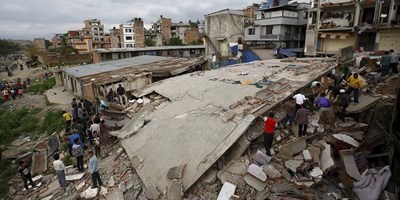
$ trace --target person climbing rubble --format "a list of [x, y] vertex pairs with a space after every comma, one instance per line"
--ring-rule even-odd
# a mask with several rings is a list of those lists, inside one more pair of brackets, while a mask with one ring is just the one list
[[350, 95], [353, 91], [354, 99], [354, 104], [358, 104], [359, 102], [359, 94], [361, 86], [362, 86], [362, 82], [360, 78], [359, 77], [358, 73], [355, 73], [349, 77], [347, 81], [349, 86], [346, 92], [346, 93]]
[[284, 128], [288, 128], [290, 130], [295, 117], [296, 111], [296, 105], [294, 100], [293, 99], [289, 99], [291, 100], [286, 101], [282, 106], [285, 112], [284, 127]]
[[350, 100], [349, 96], [346, 92], [345, 89], [341, 89], [340, 92], [339, 98], [339, 102], [340, 110], [339, 115], [341, 122], [345, 123], [345, 115], [346, 109], [349, 105], [350, 104]]
[[24, 191], [27, 191], [29, 189], [28, 186], [28, 182], [29, 180], [29, 184], [32, 186], [33, 190], [35, 190], [37, 189], [35, 184], [32, 179], [31, 171], [30, 169], [25, 162], [26, 161], [21, 160], [19, 163], [19, 165], [18, 172], [20, 173], [22, 180], [23, 178], [24, 186]]
[[329, 99], [327, 98], [326, 97], [325, 93], [321, 93], [319, 98], [315, 101], [315, 106], [318, 107], [318, 112], [321, 119], [323, 119], [328, 120], [325, 122], [327, 122], [332, 126], [333, 126], [332, 111], [332, 105]]
[[271, 111], [268, 115], [268, 117], [263, 117], [264, 123], [264, 132], [263, 130], [264, 138], [264, 142], [266, 153], [267, 155], [271, 156], [271, 154], [270, 150], [272, 147], [273, 142], [274, 138], [274, 133], [276, 128], [279, 128], [277, 121], [274, 118], [274, 113], [272, 112]]
[[302, 105], [300, 109], [296, 112], [295, 123], [297, 123], [299, 124], [298, 137], [306, 136], [307, 126], [309, 122], [309, 116], [313, 114], [312, 113]]

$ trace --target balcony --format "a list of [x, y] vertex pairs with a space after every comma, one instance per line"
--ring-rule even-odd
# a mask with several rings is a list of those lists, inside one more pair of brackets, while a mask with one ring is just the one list
[[265, 40], [272, 40], [277, 41], [279, 40], [281, 35], [269, 34], [267, 35], [260, 35], [260, 39]]

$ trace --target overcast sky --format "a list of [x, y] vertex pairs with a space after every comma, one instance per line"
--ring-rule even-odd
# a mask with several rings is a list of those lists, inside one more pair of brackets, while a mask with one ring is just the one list
[[238, 9], [242, 9], [254, 3], [259, 3], [262, 1], [244, 0], [10, 0], [1, 2], [0, 11], [0, 38], [7, 39], [32, 39], [36, 37], [43, 37], [50, 40], [55, 33], [65, 33], [69, 30], [77, 30], [82, 28], [84, 19], [100, 19], [105, 26], [105, 31], [119, 24], [136, 17], [144, 20], [146, 26], [157, 20], [162, 15], [167, 18], [171, 18], [173, 22], [177, 22], [181, 21], [186, 22], [190, 19], [194, 21], [198, 19], [203, 19], [205, 14], [210, 13], [227, 8]]

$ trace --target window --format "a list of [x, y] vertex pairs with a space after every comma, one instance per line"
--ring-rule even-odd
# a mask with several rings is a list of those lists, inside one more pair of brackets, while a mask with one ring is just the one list
[[304, 19], [307, 19], [308, 17], [308, 12], [306, 11], [304, 11]]
[[98, 36], [98, 33], [93, 33], [94, 36]]
[[128, 48], [132, 48], [133, 46], [133, 44], [126, 44], [127, 49]]
[[266, 26], [266, 35], [272, 34], [273, 26]]
[[130, 28], [125, 28], [125, 32], [128, 33], [132, 33], [132, 29]]
[[248, 31], [248, 35], [255, 35], [255, 28], [249, 28]]
[[99, 28], [99, 31], [103, 31], [103, 28]]
[[96, 31], [99, 29], [95, 27], [92, 29]]
[[127, 36], [126, 35], [125, 40], [133, 40], [133, 37], [131, 36]]

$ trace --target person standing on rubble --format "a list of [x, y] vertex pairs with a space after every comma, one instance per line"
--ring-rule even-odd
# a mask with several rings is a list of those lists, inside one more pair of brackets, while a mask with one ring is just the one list
[[296, 112], [296, 105], [293, 99], [291, 99], [287, 101], [281, 106], [284, 108], [286, 115], [284, 120], [285, 126], [284, 124], [285, 129], [287, 127], [290, 131]]
[[345, 122], [345, 115], [346, 109], [349, 105], [350, 104], [350, 100], [349, 95], [344, 91], [346, 90], [342, 89], [340, 91], [339, 100], [339, 104], [341, 109], [340, 110], [339, 117], [340, 115], [340, 119], [344, 124]]
[[275, 113], [271, 112], [268, 115], [268, 117], [263, 117], [264, 123], [264, 141], [266, 153], [269, 156], [271, 156], [271, 154], [270, 150], [272, 147], [273, 142], [274, 138], [274, 133], [276, 128], [278, 128], [278, 125], [276, 119], [274, 119], [274, 114]]
[[68, 184], [66, 180], [65, 173], [65, 166], [63, 162], [63, 161], [60, 160], [60, 157], [58, 153], [57, 153], [53, 155], [53, 159], [54, 157], [53, 166], [56, 172], [56, 174], [60, 187], [65, 188]]
[[72, 147], [72, 152], [77, 161], [77, 167], [79, 171], [79, 172], [83, 172], [84, 168], [83, 166], [83, 162], [84, 150], [79, 139], [80, 138], [75, 138], [74, 142], [75, 142]]
[[99, 133], [97, 131], [93, 131], [92, 133], [93, 137], [93, 140], [95, 152], [96, 157], [99, 157], [100, 159], [100, 154], [101, 150], [100, 141]]
[[398, 74], [398, 66], [397, 68], [399, 61], [399, 56], [395, 53], [393, 49], [391, 49], [390, 52], [390, 59], [391, 57], [390, 61], [389, 68], [391, 68], [392, 72], [396, 74]]
[[69, 112], [65, 111], [64, 112], [63, 117], [65, 121], [66, 125], [66, 133], [71, 127], [72, 117]]
[[125, 91], [124, 86], [123, 88], [121, 84], [119, 84], [119, 87], [117, 89], [117, 93], [119, 97], [119, 100], [121, 105], [125, 105], [125, 101], [124, 94], [125, 96]]
[[320, 118], [328, 120], [329, 124], [332, 125], [333, 125], [332, 114], [331, 103], [327, 97], [326, 99], [325, 93], [321, 93], [320, 97], [315, 101], [315, 105], [318, 107], [318, 111]]
[[296, 112], [301, 108], [304, 103], [305, 99], [306, 100], [308, 99], [302, 94], [300, 93], [302, 92], [298, 92], [297, 94], [293, 96], [293, 99], [295, 99], [296, 107]]
[[381, 68], [381, 76], [383, 77], [387, 75], [389, 71], [389, 67], [391, 60], [391, 56], [390, 56], [388, 51], [385, 51], [384, 56], [383, 54], [380, 60]]
[[103, 183], [100, 177], [99, 170], [99, 166], [97, 158], [94, 154], [93, 151], [89, 151], [88, 153], [89, 159], [90, 157], [88, 164], [88, 170], [91, 175], [92, 180], [93, 184], [92, 189], [97, 188], [97, 184], [99, 184], [101, 187], [103, 184]]
[[35, 191], [37, 189], [32, 179], [32, 177], [30, 169], [25, 162], [26, 161], [21, 160], [19, 163], [19, 165], [18, 172], [20, 173], [22, 180], [23, 178], [24, 186], [24, 191], [28, 190], [28, 180], [29, 182], [29, 183]]
[[302, 107], [296, 112], [295, 123], [298, 123], [299, 125], [298, 133], [298, 137], [301, 137], [306, 135], [306, 132], [308, 124], [309, 119], [309, 115], [312, 115], [312, 113], [302, 105]]
[[361, 86], [362, 83], [360, 78], [358, 77], [358, 73], [355, 73], [349, 77], [347, 81], [349, 85], [349, 86], [346, 92], [349, 96], [353, 91], [354, 97], [354, 103], [357, 104], [359, 103], [359, 94]]

